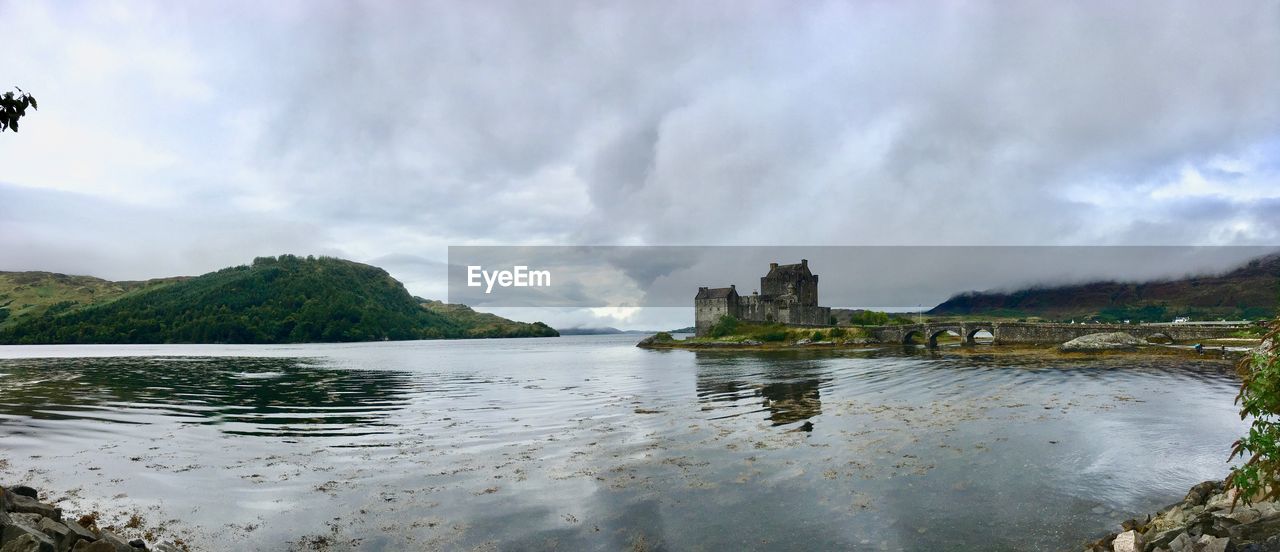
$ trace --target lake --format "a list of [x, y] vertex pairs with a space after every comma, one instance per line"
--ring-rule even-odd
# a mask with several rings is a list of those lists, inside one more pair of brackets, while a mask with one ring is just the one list
[[71, 514], [97, 510], [116, 522], [133, 513], [156, 535], [184, 535], [195, 549], [800, 550], [1063, 550], [1181, 498], [1192, 484], [1226, 475], [1229, 445], [1247, 429], [1232, 403], [1237, 384], [1226, 365], [1174, 357], [1045, 358], [894, 348], [864, 351], [710, 352], [637, 350], [635, 334], [555, 338], [280, 346], [0, 346], [0, 483], [25, 482], [44, 490]]

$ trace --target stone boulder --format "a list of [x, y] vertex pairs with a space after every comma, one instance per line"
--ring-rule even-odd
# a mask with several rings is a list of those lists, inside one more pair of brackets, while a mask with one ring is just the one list
[[57, 520], [61, 520], [61, 509], [49, 504], [43, 503], [23, 495], [11, 494], [8, 495], [9, 511], [17, 513], [31, 513]]
[[1144, 548], [1144, 544], [1141, 535], [1134, 530], [1130, 530], [1117, 535], [1112, 543], [1112, 548], [1114, 552], [1143, 552]]
[[52, 541], [42, 535], [28, 533], [20, 536], [7, 542], [0, 548], [0, 552], [56, 552], [56, 549]]
[[648, 347], [656, 345], [670, 343], [675, 341], [674, 337], [669, 332], [660, 332], [656, 334], [645, 338], [635, 345], [638, 347]]
[[1065, 352], [1083, 352], [1117, 350], [1132, 350], [1147, 343], [1124, 332], [1108, 332], [1085, 335], [1067, 342], [1059, 346], [1059, 350]]

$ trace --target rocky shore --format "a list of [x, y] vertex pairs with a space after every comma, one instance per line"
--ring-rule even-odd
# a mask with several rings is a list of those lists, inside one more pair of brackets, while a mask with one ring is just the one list
[[1059, 350], [1065, 352], [1079, 352], [1121, 350], [1135, 350], [1140, 346], [1144, 346], [1148, 343], [1127, 333], [1121, 332], [1108, 332], [1087, 335], [1071, 340], [1059, 346]]
[[1194, 486], [1180, 502], [1169, 505], [1155, 514], [1123, 522], [1121, 531], [1084, 545], [1085, 552], [1280, 552], [1280, 502], [1262, 502], [1246, 505], [1241, 500], [1233, 502], [1236, 497], [1235, 491], [1224, 491], [1223, 481], [1206, 481]]
[[142, 539], [126, 540], [109, 527], [98, 527], [96, 517], [91, 513], [75, 519], [65, 517], [61, 508], [41, 501], [37, 490], [26, 486], [0, 487], [0, 552], [141, 552], [145, 551], [166, 552], [179, 552], [187, 550], [181, 543], [162, 542], [149, 545]]

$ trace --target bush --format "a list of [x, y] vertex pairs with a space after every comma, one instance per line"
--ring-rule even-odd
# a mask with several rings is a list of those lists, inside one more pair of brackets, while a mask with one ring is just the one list
[[865, 310], [861, 311], [856, 311], [851, 314], [850, 321], [850, 325], [885, 325], [889, 323], [890, 317], [887, 313], [876, 311]]
[[1227, 480], [1227, 488], [1235, 488], [1245, 503], [1280, 498], [1280, 320], [1276, 320], [1264, 337], [1263, 346], [1253, 354], [1240, 361], [1236, 368], [1243, 382], [1235, 402], [1241, 405], [1241, 419], [1252, 417], [1253, 422], [1247, 435], [1234, 443], [1230, 459], [1248, 458], [1243, 466], [1233, 468]]
[[659, 332], [652, 337], [654, 342], [670, 342], [675, 340], [671, 333], [667, 332]]
[[820, 330], [815, 330], [812, 335], [811, 340], [817, 342], [815, 341], [820, 341], [824, 340], [824, 333]]
[[711, 326], [708, 331], [708, 336], [715, 338], [728, 336], [737, 334], [739, 330], [739, 322], [735, 317], [726, 314], [721, 316], [714, 325]]
[[778, 342], [785, 341], [787, 337], [787, 333], [785, 329], [779, 328], [777, 329], [770, 329], [761, 331], [752, 336], [761, 341], [770, 342]]
[[846, 336], [846, 330], [843, 328], [837, 327], [830, 330], [830, 336], [833, 338], [840, 338]]

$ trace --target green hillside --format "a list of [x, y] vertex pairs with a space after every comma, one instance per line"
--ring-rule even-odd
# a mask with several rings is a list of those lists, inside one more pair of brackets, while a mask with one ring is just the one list
[[0, 329], [11, 326], [24, 317], [59, 313], [93, 304], [102, 304], [129, 294], [182, 279], [176, 278], [141, 281], [114, 282], [88, 276], [75, 276], [46, 272], [0, 272]]
[[227, 268], [197, 277], [117, 284], [93, 278], [57, 275], [30, 276], [43, 273], [6, 273], [8, 303], [0, 330], [0, 343], [17, 344], [54, 343], [296, 343], [488, 337], [534, 337], [559, 335], [543, 323], [519, 323], [459, 306], [420, 301], [409, 294], [401, 283], [380, 268], [339, 259], [285, 256], [256, 258], [252, 265]]
[[1139, 283], [1113, 282], [1097, 282], [1079, 285], [1030, 288], [1006, 293], [990, 292], [973, 292], [956, 295], [929, 311], [933, 315], [988, 316], [1017, 318], [1034, 316], [1053, 320], [1092, 319], [1111, 322], [1127, 320], [1140, 321], [1169, 321], [1176, 317], [1189, 317], [1195, 320], [1238, 319], [1270, 319], [1280, 310], [1280, 255], [1270, 255], [1256, 259], [1226, 273]]

